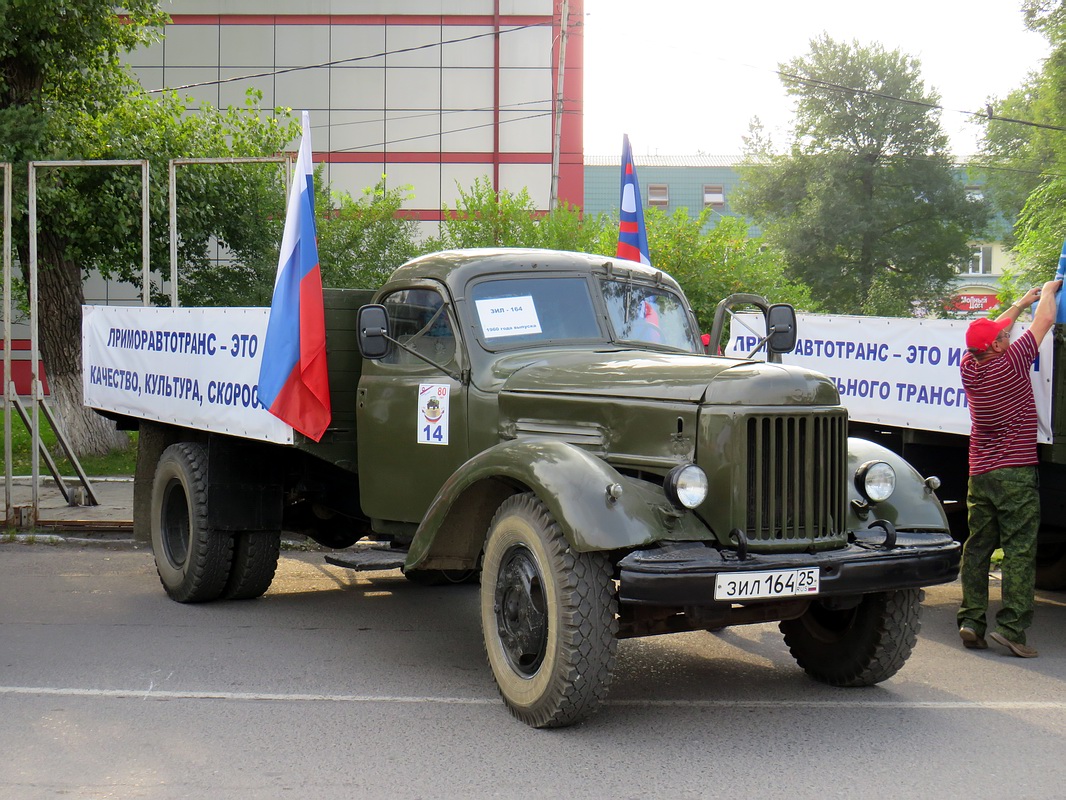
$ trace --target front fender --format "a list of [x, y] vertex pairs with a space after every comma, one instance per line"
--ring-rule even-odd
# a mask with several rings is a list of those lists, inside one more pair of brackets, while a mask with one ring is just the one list
[[[899, 455], [880, 445], [864, 439], [850, 437], [848, 441], [848, 527], [853, 530], [866, 528], [874, 519], [887, 519], [899, 530], [934, 531], [946, 531], [948, 527], [947, 519], [941, 504], [935, 494], [925, 486], [924, 477]], [[854, 483], [855, 472], [862, 464], [871, 460], [882, 460], [892, 466], [896, 474], [896, 489], [887, 501], [871, 506], [865, 520], [858, 515], [853, 501], [862, 499]]]
[[[522, 439], [501, 443], [475, 456], [460, 467], [442, 487], [427, 512], [412, 542], [404, 569], [413, 569], [430, 563], [436, 567], [454, 563], [447, 558], [461, 556], [466, 561], [480, 553], [492, 514], [505, 497], [517, 491], [531, 491], [548, 507], [571, 547], [580, 552], [601, 551], [640, 546], [662, 538], [709, 539], [714, 537], [692, 512], [676, 513], [658, 485], [623, 476], [604, 461], [573, 445], [553, 440]], [[606, 488], [617, 483], [624, 487], [618, 500], [609, 499]]]

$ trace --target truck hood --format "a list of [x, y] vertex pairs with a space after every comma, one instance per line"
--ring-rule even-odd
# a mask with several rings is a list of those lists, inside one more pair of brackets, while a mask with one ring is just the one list
[[630, 350], [609, 352], [561, 351], [539, 354], [530, 362], [529, 354], [501, 360], [496, 367], [504, 372], [514, 369], [504, 382], [502, 391], [512, 393], [584, 395], [665, 401], [735, 405], [834, 405], [840, 402], [834, 383], [826, 377], [804, 368], [695, 355]]

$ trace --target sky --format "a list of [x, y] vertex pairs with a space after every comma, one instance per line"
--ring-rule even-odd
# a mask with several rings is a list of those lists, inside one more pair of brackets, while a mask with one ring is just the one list
[[941, 122], [957, 158], [975, 154], [981, 129], [961, 112], [983, 109], [989, 97], [1002, 97], [1021, 85], [1031, 71], [1038, 71], [1048, 50], [1045, 38], [1025, 30], [1018, 0], [813, 0], [756, 0], [750, 3], [716, 0], [584, 0], [584, 152], [588, 155], [620, 155], [623, 134], [628, 134], [635, 154], [740, 156], [751, 119], [758, 116], [777, 147], [786, 142], [794, 108], [774, 71], [779, 64], [808, 53], [810, 40], [825, 31], [832, 39], [899, 50], [920, 60], [923, 81], [941, 95]]

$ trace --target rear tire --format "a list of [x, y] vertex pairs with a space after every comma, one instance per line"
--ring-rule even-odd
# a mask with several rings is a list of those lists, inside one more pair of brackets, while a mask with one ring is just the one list
[[615, 661], [617, 623], [612, 564], [606, 554], [573, 552], [547, 508], [530, 493], [511, 497], [500, 506], [490, 525], [481, 575], [481, 619], [487, 657], [502, 699], [516, 718], [535, 728], [561, 727], [579, 722], [594, 713], [607, 694]]
[[266, 531], [241, 532], [235, 536], [234, 552], [230, 576], [222, 595], [223, 599], [237, 600], [257, 598], [267, 591], [275, 574], [280, 552], [280, 532]]
[[814, 601], [805, 613], [797, 619], [782, 621], [779, 626], [785, 641], [797, 663], [814, 679], [830, 685], [852, 687], [874, 685], [891, 677], [902, 667], [911, 653], [921, 626], [920, 617], [921, 589], [908, 589], [864, 595], [854, 608], [835, 609], [822, 602]]
[[207, 529], [207, 456], [202, 446], [191, 441], [170, 445], [160, 456], [153, 481], [151, 503], [151, 543], [160, 580], [167, 594], [177, 602], [190, 603], [214, 600], [221, 595], [228, 581], [232, 556], [232, 536]]

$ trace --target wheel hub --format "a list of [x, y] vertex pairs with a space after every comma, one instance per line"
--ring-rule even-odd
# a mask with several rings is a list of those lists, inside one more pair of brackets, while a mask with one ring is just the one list
[[500, 566], [494, 601], [497, 632], [505, 654], [516, 672], [527, 677], [535, 675], [544, 659], [548, 634], [548, 627], [543, 580], [532, 553], [524, 547], [516, 547], [507, 553]]
[[161, 519], [161, 528], [162, 540], [167, 557], [171, 564], [176, 567], [181, 567], [188, 559], [189, 545], [190, 523], [187, 497], [181, 482], [175, 479], [169, 482], [164, 491]]

